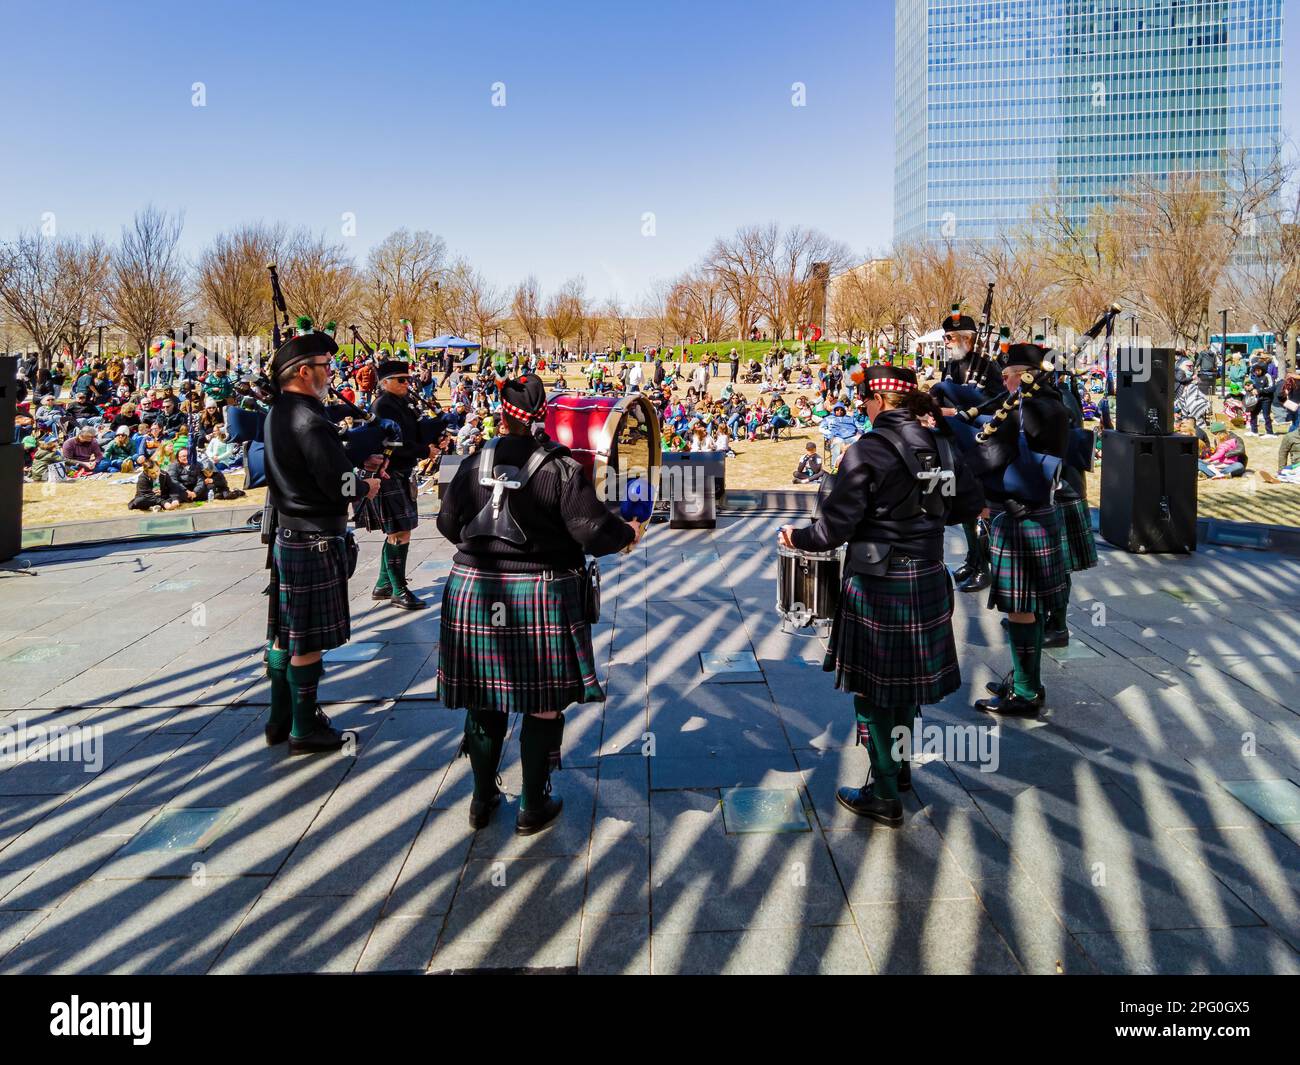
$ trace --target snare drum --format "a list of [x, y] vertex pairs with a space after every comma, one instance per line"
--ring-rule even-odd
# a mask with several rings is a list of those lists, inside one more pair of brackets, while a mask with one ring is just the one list
[[809, 552], [778, 546], [777, 613], [795, 629], [827, 627], [835, 615], [840, 597], [843, 568], [846, 550], [843, 546], [831, 552]]

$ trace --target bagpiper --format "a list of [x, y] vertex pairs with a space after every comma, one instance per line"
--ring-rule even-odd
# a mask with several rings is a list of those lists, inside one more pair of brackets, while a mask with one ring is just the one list
[[1092, 432], [1085, 429], [1082, 402], [1078, 392], [1077, 379], [1071, 374], [1058, 374], [1058, 388], [1069, 419], [1070, 441], [1062, 467], [1060, 483], [1055, 496], [1061, 530], [1061, 541], [1066, 569], [1066, 603], [1048, 615], [1045, 625], [1044, 648], [1068, 646], [1069, 638], [1066, 615], [1071, 586], [1071, 574], [1091, 568], [1097, 564], [1098, 558], [1087, 495], [1086, 472], [1091, 469], [1095, 442]]
[[264, 428], [267, 504], [263, 514], [262, 537], [270, 546], [271, 582], [269, 587], [267, 668], [271, 684], [270, 720], [265, 728], [265, 739], [271, 746], [288, 740], [291, 755], [336, 750], [344, 744], [344, 734], [334, 728], [317, 703], [323, 652], [346, 643], [350, 637], [348, 580], [355, 566], [356, 546], [348, 527], [349, 507], [361, 496], [374, 497], [380, 486], [372, 471], [383, 461], [378, 457], [365, 459], [365, 468], [354, 468], [325, 409], [335, 342], [328, 334], [307, 330], [278, 347], [267, 371], [274, 394]]
[[[933, 386], [931, 393], [945, 410], [958, 411], [973, 409], [983, 410], [998, 403], [1004, 392], [990, 383], [981, 366], [974, 366], [975, 348], [979, 327], [972, 317], [962, 314], [957, 303], [939, 327], [943, 330], [946, 360], [945, 379]], [[988, 532], [983, 523], [976, 518], [960, 522], [968, 548], [963, 563], [952, 575], [959, 591], [971, 593], [987, 589], [990, 582], [988, 563]], [[1003, 329], [1004, 340], [1008, 331]]]
[[840, 788], [836, 799], [852, 812], [893, 828], [904, 823], [899, 791], [910, 789], [910, 738], [919, 706], [937, 703], [961, 685], [952, 621], [954, 588], [943, 558], [944, 528], [953, 518], [978, 515], [985, 504], [980, 487], [948, 439], [927, 426], [942, 416], [931, 395], [919, 390], [914, 370], [881, 365], [865, 368], [859, 385], [873, 429], [845, 451], [838, 475], [815, 523], [804, 528], [784, 527], [778, 537], [784, 547], [820, 553], [848, 544], [842, 588], [824, 668], [835, 673], [836, 687], [853, 694], [858, 741], [867, 748], [871, 771], [862, 788]]
[[379, 577], [372, 590], [372, 600], [387, 602], [406, 611], [424, 609], [429, 605], [413, 594], [408, 585], [407, 566], [412, 532], [418, 525], [415, 471], [416, 464], [427, 456], [428, 448], [421, 445], [422, 434], [418, 416], [410, 401], [410, 365], [403, 360], [387, 359], [379, 364], [377, 372], [379, 395], [372, 410], [376, 418], [392, 420], [399, 428], [401, 443], [392, 449], [378, 496], [359, 507], [358, 523], [373, 531], [383, 531], [386, 535], [381, 554]]
[[545, 388], [536, 374], [527, 373], [498, 382], [503, 432], [461, 464], [442, 501], [436, 527], [457, 548], [442, 598], [438, 682], [441, 700], [449, 707], [467, 709], [461, 753], [470, 759], [475, 784], [468, 818], [474, 831], [486, 826], [502, 799], [496, 777], [510, 712], [524, 714], [520, 735], [523, 788], [516, 820], [516, 833], [527, 836], [548, 827], [562, 811], [562, 799], [551, 797], [550, 775], [560, 765], [565, 709], [573, 704], [605, 700], [595, 668], [585, 555], [601, 556], [628, 548], [640, 538], [642, 524], [622, 521], [600, 501], [589, 478], [567, 449], [535, 436], [531, 428], [545, 416]]
[[980, 440], [967, 457], [982, 479], [992, 518], [989, 525], [991, 584], [989, 605], [1005, 613], [1013, 668], [1001, 683], [989, 685], [992, 697], [975, 702], [981, 712], [1015, 716], [1037, 716], [1045, 703], [1045, 691], [1040, 680], [1045, 620], [1068, 603], [1068, 585], [1059, 514], [1053, 499], [1060, 467], [1068, 446], [1069, 416], [1044, 366], [1048, 350], [1038, 344], [1011, 344], [998, 358], [1009, 397], [982, 430]]

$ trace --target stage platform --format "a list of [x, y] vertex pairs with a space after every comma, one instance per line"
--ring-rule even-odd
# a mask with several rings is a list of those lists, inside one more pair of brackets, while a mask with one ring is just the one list
[[[1040, 721], [991, 723], [969, 707], [1009, 665], [1002, 630], [979, 596], [957, 596], [964, 687], [921, 719], [936, 746], [918, 754], [904, 829], [864, 824], [834, 802], [836, 786], [863, 783], [867, 754], [855, 746], [851, 698], [834, 690], [817, 639], [782, 633], [774, 605], [777, 514], [735, 511], [710, 532], [653, 528], [637, 552], [605, 561], [603, 618], [594, 635], [609, 700], [571, 711], [555, 790], [567, 803], [559, 824], [532, 839], [512, 835], [520, 777], [516, 721], [501, 766], [507, 800], [487, 830], [468, 830], [469, 763], [456, 757], [463, 717], [436, 699], [438, 600], [452, 550], [426, 522], [411, 548], [412, 585], [434, 605], [420, 614], [371, 605], [379, 538], [366, 533], [353, 586], [353, 642], [328, 665], [321, 693], [336, 724], [356, 732], [355, 747], [335, 755], [293, 758], [263, 742], [264, 548], [253, 533], [34, 550], [0, 567], [0, 745], [27, 736], [26, 759], [0, 758], [0, 973], [561, 970], [593, 972], [1093, 973], [1300, 972], [1300, 686], [1297, 681], [1299, 559], [1207, 543], [1191, 558], [1129, 556], [1101, 546], [1101, 566], [1076, 577], [1069, 650], [1050, 652], [1043, 668], [1049, 708]], [[56, 760], [33, 738], [53, 726], [82, 741], [81, 761]]]

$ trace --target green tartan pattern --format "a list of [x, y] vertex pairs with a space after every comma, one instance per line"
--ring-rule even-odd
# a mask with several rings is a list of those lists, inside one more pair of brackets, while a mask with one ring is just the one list
[[874, 707], [898, 708], [937, 703], [960, 686], [961, 680], [952, 625], [953, 591], [947, 568], [938, 561], [893, 562], [884, 576], [851, 575], [844, 580], [838, 612], [833, 620], [825, 669], [836, 673], [836, 687], [865, 697]]
[[[271, 586], [269, 592], [267, 638], [294, 655], [326, 650], [346, 643], [351, 638], [346, 554], [342, 537], [329, 537], [321, 541], [306, 541], [280, 528], [272, 552]], [[320, 542], [328, 545], [324, 551], [319, 548]]]
[[1068, 572], [1077, 572], [1097, 565], [1098, 559], [1094, 534], [1092, 529], [1090, 508], [1085, 498], [1058, 503], [1058, 508], [1061, 531], [1061, 543]]
[[418, 525], [418, 511], [416, 502], [411, 497], [411, 475], [389, 470], [389, 477], [381, 482], [380, 490], [374, 499], [363, 499], [354, 506], [355, 521], [357, 525], [372, 531], [381, 531], [388, 534], [414, 530]]
[[1061, 543], [1060, 524], [1056, 508], [1050, 505], [1035, 508], [1018, 520], [1003, 512], [996, 514], [990, 524], [990, 558], [991, 582], [989, 605], [1007, 613], [1033, 613], [1044, 619], [1052, 611], [1067, 605], [1069, 596], [1068, 573]]
[[571, 571], [553, 575], [549, 580], [539, 573], [512, 574], [479, 570], [456, 563], [445, 582], [442, 602], [438, 680], [440, 697], [446, 706], [528, 713], [562, 711], [572, 704], [604, 701], [605, 695], [598, 681], [590, 629], [583, 616], [581, 576]]

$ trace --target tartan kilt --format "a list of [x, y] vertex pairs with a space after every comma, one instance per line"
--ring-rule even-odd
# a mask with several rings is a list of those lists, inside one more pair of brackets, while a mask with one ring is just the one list
[[988, 605], [1006, 613], [1034, 613], [1041, 618], [1067, 604], [1069, 595], [1068, 574], [1062, 543], [1061, 526], [1056, 506], [1036, 506], [1019, 521], [1004, 511], [994, 515], [990, 525], [990, 557], [991, 583]]
[[833, 619], [824, 670], [836, 672], [836, 687], [865, 697], [873, 707], [885, 709], [937, 703], [960, 686], [961, 681], [952, 623], [953, 587], [946, 567], [936, 560], [893, 561], [885, 576], [849, 575], [843, 582], [839, 606]]
[[597, 677], [590, 625], [585, 621], [581, 575], [574, 571], [557, 572], [549, 580], [539, 573], [496, 573], [455, 563], [445, 583], [442, 601], [438, 679], [440, 697], [445, 706], [528, 713], [562, 711], [574, 703], [602, 702], [606, 699]]
[[381, 531], [388, 534], [413, 530], [418, 524], [417, 504], [411, 495], [411, 478], [413, 471], [402, 472], [390, 469], [388, 478], [381, 481], [381, 486], [375, 498], [363, 500], [355, 507], [355, 523], [372, 531]]
[[[269, 593], [267, 638], [295, 655], [330, 649], [346, 643], [350, 637], [350, 618], [348, 598], [348, 566], [343, 537], [327, 537], [317, 541], [299, 540], [299, 534], [287, 537], [288, 530], [279, 529], [272, 551], [271, 585]], [[318, 549], [319, 542], [328, 545], [325, 550]]]
[[1058, 503], [1059, 518], [1061, 527], [1061, 544], [1068, 572], [1077, 572], [1097, 565], [1098, 559], [1089, 506], [1086, 498]]

